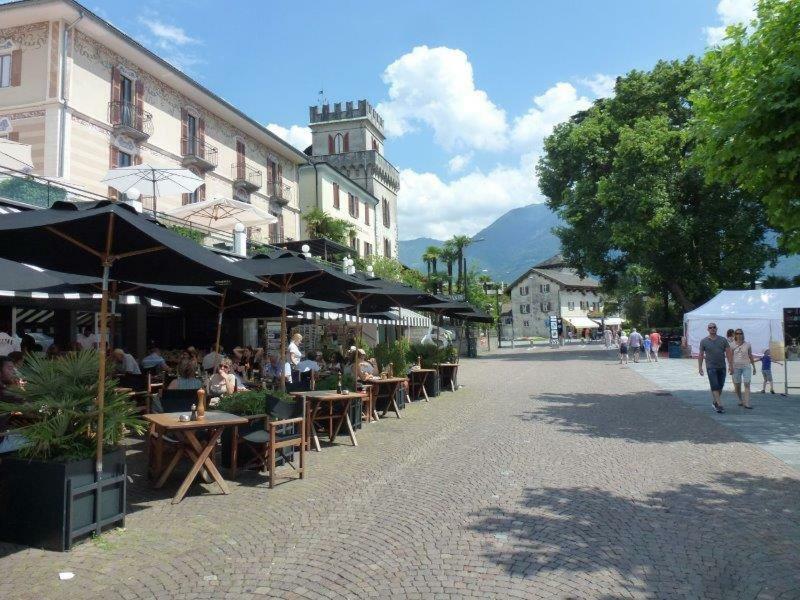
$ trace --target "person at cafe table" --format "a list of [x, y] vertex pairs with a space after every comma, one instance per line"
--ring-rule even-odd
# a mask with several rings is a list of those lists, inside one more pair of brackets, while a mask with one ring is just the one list
[[236, 391], [237, 385], [237, 381], [235, 376], [232, 372], [232, 364], [230, 359], [224, 358], [219, 365], [215, 374], [210, 378], [209, 385], [209, 392], [212, 397], [217, 397], [232, 394]]
[[141, 375], [141, 371], [137, 362], [133, 356], [123, 351], [123, 349], [118, 348], [112, 351], [112, 356], [117, 372], [123, 374]]

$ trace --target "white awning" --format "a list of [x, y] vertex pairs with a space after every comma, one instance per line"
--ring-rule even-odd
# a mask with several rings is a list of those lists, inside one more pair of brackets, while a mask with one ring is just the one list
[[619, 317], [607, 317], [604, 319], [597, 318], [593, 319], [599, 325], [604, 323], [606, 327], [607, 326], [619, 326], [623, 323], [623, 319]]
[[592, 320], [587, 317], [564, 317], [564, 319], [571, 325], [577, 329], [588, 329], [599, 328], [599, 324]]
[[277, 222], [277, 218], [265, 210], [248, 203], [228, 198], [214, 198], [200, 202], [183, 205], [168, 212], [169, 215], [211, 228], [222, 230], [232, 230], [237, 223], [241, 223], [246, 226], [260, 226], [272, 224]]

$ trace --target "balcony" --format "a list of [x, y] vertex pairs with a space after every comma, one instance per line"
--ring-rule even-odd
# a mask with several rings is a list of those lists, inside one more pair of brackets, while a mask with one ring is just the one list
[[217, 148], [209, 145], [196, 138], [182, 138], [181, 143], [182, 165], [185, 167], [193, 167], [203, 172], [215, 169], [218, 164], [218, 152]]
[[153, 120], [151, 114], [141, 109], [137, 109], [133, 102], [112, 101], [109, 104], [109, 121], [112, 126], [112, 131], [114, 135], [124, 135], [136, 141], [141, 142], [146, 140], [153, 134]]
[[267, 193], [270, 199], [280, 205], [286, 205], [290, 203], [293, 198], [293, 192], [292, 187], [280, 181], [274, 180], [276, 181], [268, 181], [267, 186]]
[[231, 165], [231, 177], [234, 187], [242, 188], [250, 192], [254, 192], [260, 188], [262, 184], [262, 171], [249, 167], [245, 164], [237, 162]]

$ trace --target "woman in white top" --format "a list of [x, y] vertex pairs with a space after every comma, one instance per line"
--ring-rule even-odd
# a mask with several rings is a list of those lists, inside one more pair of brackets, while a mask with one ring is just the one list
[[217, 372], [210, 378], [209, 385], [209, 392], [210, 396], [215, 397], [232, 394], [236, 391], [236, 379], [232, 372], [232, 364], [230, 359], [224, 358], [218, 367]]
[[619, 363], [622, 364], [623, 358], [626, 365], [628, 362], [628, 344], [629, 338], [622, 330], [619, 339]]
[[[739, 400], [739, 405], [747, 409], [753, 409], [750, 405], [750, 388], [751, 378], [756, 372], [755, 362], [752, 353], [751, 344], [745, 341], [742, 329], [736, 329], [734, 333], [734, 343], [732, 344], [733, 362], [733, 372], [732, 377], [736, 394]], [[742, 386], [744, 386], [744, 391], [742, 394]]]
[[300, 347], [303, 337], [300, 333], [295, 333], [291, 338], [291, 340], [288, 346], [288, 362], [291, 372], [292, 382], [295, 383], [299, 381], [299, 373], [298, 366], [302, 357]]

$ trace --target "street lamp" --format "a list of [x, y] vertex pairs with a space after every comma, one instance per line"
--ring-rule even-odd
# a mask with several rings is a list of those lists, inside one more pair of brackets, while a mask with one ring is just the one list
[[[475, 346], [475, 342], [471, 337], [471, 328], [470, 323], [468, 320], [465, 325], [465, 336], [467, 340], [467, 356], [471, 358], [477, 358], [477, 349]], [[464, 253], [462, 257], [462, 274], [462, 287], [464, 295], [464, 303], [468, 302], [468, 279], [466, 253]], [[472, 238], [471, 241], [472, 244], [485, 241], [485, 238]]]

